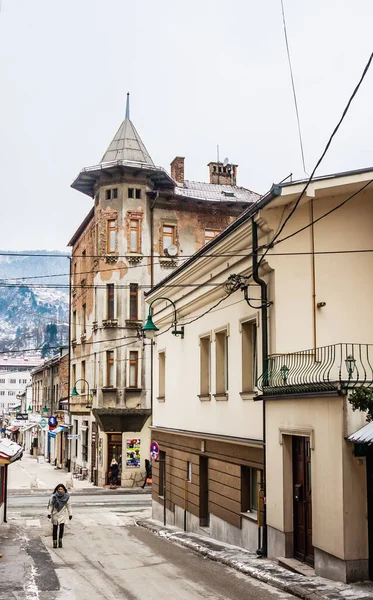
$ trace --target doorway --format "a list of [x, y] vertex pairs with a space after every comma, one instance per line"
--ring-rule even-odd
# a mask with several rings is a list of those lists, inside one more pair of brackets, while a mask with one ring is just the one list
[[200, 456], [199, 469], [199, 499], [200, 509], [199, 513], [200, 519], [200, 527], [209, 527], [209, 496], [208, 473], [208, 458], [204, 456]]
[[311, 466], [311, 455], [310, 438], [299, 436], [293, 436], [292, 440], [293, 472], [293, 496], [294, 538], [294, 557], [299, 560], [313, 566], [314, 562], [314, 551], [312, 543], [312, 489]]
[[106, 477], [107, 481], [107, 484], [111, 483], [109, 480], [109, 475], [110, 467], [113, 457], [116, 460], [119, 466], [119, 471], [117, 479], [117, 485], [121, 485], [121, 480], [122, 458], [122, 436], [119, 432], [119, 434], [108, 434], [108, 454], [107, 473]]
[[366, 446], [366, 462], [367, 484], [367, 496], [368, 530], [368, 553], [369, 575], [369, 579], [373, 581], [373, 446]]

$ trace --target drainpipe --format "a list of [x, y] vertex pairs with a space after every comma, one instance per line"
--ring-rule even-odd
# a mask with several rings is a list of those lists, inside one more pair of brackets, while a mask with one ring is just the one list
[[[67, 405], [68, 415], [68, 422], [71, 426], [70, 401], [71, 379], [70, 373], [71, 367], [71, 326], [72, 290], [72, 257], [68, 257], [69, 259], [69, 314], [68, 329], [69, 327], [68, 336], [68, 379], [67, 383], [68, 387], [67, 394], [68, 401]], [[68, 445], [67, 454], [67, 471], [70, 472], [71, 470], [71, 440], [67, 440]]]
[[3, 517], [4, 523], [7, 523], [7, 498], [8, 492], [7, 494], [8, 478], [8, 465], [5, 465], [4, 470], [4, 510]]
[[315, 248], [314, 225], [314, 201], [311, 197], [310, 206], [310, 219], [311, 225], [310, 229], [311, 253], [311, 265], [312, 287], [312, 307], [313, 329], [313, 348], [316, 349], [317, 345], [317, 326], [316, 303], [316, 286], [315, 263]]
[[[261, 292], [261, 318], [262, 342], [263, 387], [268, 384], [268, 294], [267, 285], [265, 281], [259, 277], [258, 270], [258, 236], [257, 225], [255, 221], [255, 217], [251, 217], [252, 231], [252, 260], [253, 280], [260, 286]], [[266, 513], [266, 403], [264, 399], [263, 404], [262, 418], [263, 420], [263, 450], [264, 454], [262, 486], [263, 492], [263, 512], [262, 535], [262, 542], [261, 547], [257, 549], [258, 556], [267, 556], [267, 536]]]
[[[151, 247], [150, 249], [151, 271], [151, 289], [154, 285], [154, 208], [156, 203], [159, 196], [159, 191], [157, 191], [154, 200], [150, 204], [150, 243]], [[154, 369], [153, 365], [154, 353], [154, 342], [155, 341], [151, 340], [150, 349], [151, 354], [150, 361], [150, 373], [151, 379], [150, 386], [151, 408], [151, 425], [153, 425], [153, 415], [154, 393], [153, 383]]]

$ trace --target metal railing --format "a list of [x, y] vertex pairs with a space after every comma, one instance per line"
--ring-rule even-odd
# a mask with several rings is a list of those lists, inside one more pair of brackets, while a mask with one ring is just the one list
[[265, 395], [275, 395], [327, 391], [340, 390], [360, 386], [373, 387], [373, 344], [363, 344], [341, 343], [302, 351], [285, 354], [272, 355], [268, 359], [267, 371], [258, 378], [257, 387]]

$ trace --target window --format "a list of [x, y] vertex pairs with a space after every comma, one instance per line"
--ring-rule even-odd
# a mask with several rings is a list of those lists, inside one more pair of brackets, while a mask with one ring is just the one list
[[162, 238], [162, 246], [164, 252], [170, 246], [175, 244], [175, 226], [173, 225], [163, 225]]
[[81, 280], [84, 280], [86, 275], [86, 250], [83, 250], [82, 253], [82, 266], [80, 276], [81, 274]]
[[0, 393], [1, 396], [5, 396], [5, 391], [3, 390], [1, 390]]
[[137, 388], [138, 386], [138, 352], [136, 351], [130, 351], [129, 354], [129, 387], [132, 388]]
[[86, 304], [83, 304], [82, 307], [82, 334], [85, 334], [86, 332]]
[[75, 311], [73, 311], [72, 320], [72, 339], [74, 340], [76, 339], [77, 331], [77, 312]]
[[164, 350], [163, 352], [159, 352], [158, 358], [159, 364], [158, 389], [158, 398], [164, 400], [165, 396], [165, 378], [166, 356]]
[[241, 335], [242, 333], [242, 392], [252, 392], [255, 386], [257, 377], [257, 331], [256, 322], [252, 321], [242, 323]]
[[118, 188], [115, 188], [111, 189], [107, 189], [105, 193], [106, 200], [109, 200], [114, 199], [118, 197]]
[[192, 463], [193, 462], [189, 461], [187, 463], [187, 479], [190, 483], [192, 480]]
[[[74, 435], [77, 436], [78, 436], [78, 420], [74, 420]], [[75, 457], [78, 457], [78, 438], [76, 438], [75, 441]]]
[[82, 459], [84, 462], [88, 462], [88, 446], [89, 432], [88, 421], [84, 420], [82, 426]]
[[110, 219], [107, 223], [107, 252], [111, 253], [115, 251], [116, 247], [116, 240], [117, 224], [117, 220], [115, 219]]
[[205, 244], [216, 237], [220, 232], [220, 230], [210, 229], [205, 229]]
[[200, 338], [200, 396], [209, 396], [210, 392], [210, 385], [211, 353], [210, 351], [211, 347], [210, 336]]
[[258, 508], [258, 497], [261, 484], [261, 471], [255, 468], [243, 466], [241, 466], [241, 512], [257, 512]]
[[134, 188], [128, 188], [128, 198], [134, 198]]
[[141, 189], [136, 189], [135, 191], [135, 195], [136, 199], [141, 199]]
[[130, 251], [133, 252], [140, 252], [140, 221], [137, 219], [131, 219], [130, 224]]
[[110, 320], [114, 319], [115, 307], [115, 305], [114, 284], [107, 284], [106, 288], [107, 290], [107, 319]]
[[15, 396], [16, 394], [16, 392], [14, 391], [8, 391], [8, 396]]
[[14, 378], [10, 379], [9, 380], [10, 385], [11, 384], [15, 384], [16, 383], [16, 379], [12, 379]]
[[113, 387], [114, 385], [114, 377], [115, 373], [114, 368], [114, 351], [107, 351], [106, 354], [106, 362], [107, 368], [106, 372], [107, 374], [106, 381], [107, 387]]
[[134, 283], [130, 283], [130, 295], [129, 316], [130, 320], [138, 320], [138, 284]]
[[76, 285], [77, 281], [77, 263], [75, 262], [73, 266], [73, 285]]
[[85, 392], [85, 385], [86, 385], [84, 380], [86, 379], [86, 363], [84, 359], [81, 363], [81, 380], [82, 378], [81, 385], [81, 393], [84, 394]]
[[227, 330], [216, 333], [215, 346], [216, 344], [216, 395], [225, 395], [228, 390], [228, 333]]
[[75, 386], [76, 380], [76, 366], [74, 363], [72, 366], [72, 373], [71, 371], [72, 379], [72, 386]]
[[19, 379], [19, 384], [25, 384], [27, 383], [27, 379]]
[[0, 379], [0, 383], [5, 384], [5, 379], [1, 378], [3, 379]]

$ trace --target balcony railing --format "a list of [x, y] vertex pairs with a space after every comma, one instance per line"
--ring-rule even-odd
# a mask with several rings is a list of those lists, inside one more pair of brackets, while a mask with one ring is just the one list
[[273, 355], [269, 357], [267, 371], [260, 376], [257, 382], [258, 389], [265, 395], [273, 395], [320, 392], [339, 390], [361, 386], [373, 387], [373, 344], [347, 344], [336, 344], [292, 353]]

